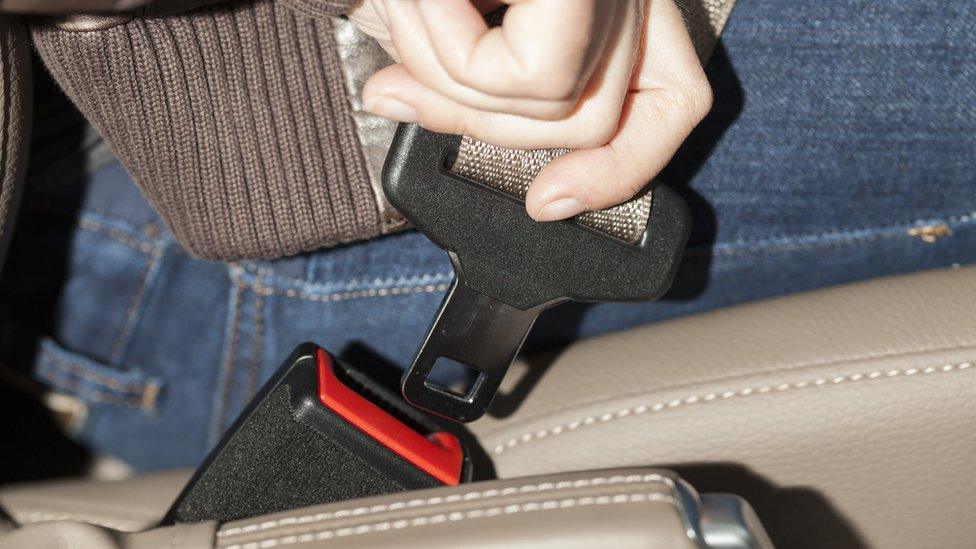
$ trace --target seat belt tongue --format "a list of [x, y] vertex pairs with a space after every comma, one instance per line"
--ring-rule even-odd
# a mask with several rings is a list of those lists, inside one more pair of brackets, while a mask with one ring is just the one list
[[[660, 298], [670, 286], [690, 230], [690, 216], [682, 198], [666, 187], [658, 186], [627, 204], [599, 212], [589, 212], [568, 221], [537, 223], [527, 215], [522, 200], [529, 181], [547, 161], [559, 155], [540, 151], [504, 150], [457, 136], [431, 133], [415, 125], [400, 124], [384, 168], [383, 187], [389, 202], [419, 230], [449, 253], [456, 277], [400, 387], [407, 402], [454, 421], [471, 422], [485, 413], [539, 313], [562, 302], [644, 301]], [[452, 392], [428, 380], [437, 362], [444, 360], [459, 362], [475, 371], [476, 379], [466, 392]], [[490, 165], [478, 168], [479, 154], [470, 154], [473, 146], [479, 146]], [[471, 178], [482, 173], [482, 181]]]

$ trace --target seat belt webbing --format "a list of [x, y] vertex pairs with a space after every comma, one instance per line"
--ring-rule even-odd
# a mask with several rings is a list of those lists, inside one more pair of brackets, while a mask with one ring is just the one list
[[[516, 150], [495, 146], [464, 135], [452, 171], [522, 200], [535, 176], [552, 160], [569, 152], [569, 149]], [[622, 204], [603, 210], [584, 212], [575, 218], [576, 222], [632, 244], [638, 243], [643, 235], [650, 210], [652, 193], [648, 192]]]

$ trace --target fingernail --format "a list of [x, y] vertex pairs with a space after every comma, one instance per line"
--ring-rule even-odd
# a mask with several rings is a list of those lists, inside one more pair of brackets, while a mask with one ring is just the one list
[[552, 221], [565, 219], [577, 215], [585, 210], [585, 206], [578, 199], [571, 197], [567, 197], [554, 200], [542, 207], [536, 219], [538, 221]]
[[386, 118], [404, 122], [413, 123], [418, 121], [418, 113], [414, 108], [405, 103], [387, 96], [374, 96], [364, 100], [363, 107], [367, 112]]

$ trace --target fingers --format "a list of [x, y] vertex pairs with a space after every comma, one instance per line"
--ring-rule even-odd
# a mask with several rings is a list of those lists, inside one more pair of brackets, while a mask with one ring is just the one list
[[487, 112], [465, 106], [430, 89], [414, 79], [404, 66], [397, 64], [378, 71], [367, 83], [363, 91], [365, 109], [375, 114], [400, 121], [418, 123], [428, 130], [441, 133], [464, 134], [505, 147], [516, 148], [595, 147], [607, 142], [614, 133], [623, 99], [613, 104], [598, 97], [583, 98], [574, 115], [558, 121], [545, 121], [504, 113]]
[[[465, 106], [490, 112], [501, 112], [540, 119], [555, 119], [565, 116], [574, 106], [603, 50], [608, 27], [613, 20], [614, 10], [593, 15], [595, 0], [572, 0], [566, 9], [555, 9], [554, 0], [537, 0], [515, 4], [507, 13], [503, 27], [489, 30], [480, 12], [467, 0], [377, 0], [379, 11], [386, 14], [396, 52], [414, 78], [433, 90]], [[562, 26], [563, 32], [522, 32], [529, 17], [545, 20], [547, 26]], [[585, 16], [588, 9], [591, 17], [603, 23], [583, 26], [574, 18]], [[594, 39], [592, 26], [603, 38]]]
[[[415, 4], [428, 33], [435, 54], [448, 75], [459, 84], [496, 96], [565, 101], [577, 97], [596, 64], [609, 33], [615, 7], [598, 6], [599, 0], [539, 0], [514, 2], [506, 14], [503, 26], [489, 29], [478, 11], [466, 0], [422, 0]], [[407, 7], [401, 2], [396, 2], [401, 10]]]
[[[378, 13], [387, 19], [396, 53], [415, 79], [440, 94], [464, 106], [488, 112], [498, 112], [545, 120], [561, 119], [571, 113], [594, 73], [606, 59], [608, 41], [623, 12], [635, 0], [513, 0], [501, 27], [489, 29], [480, 12], [469, 0], [373, 0]], [[613, 66], [604, 64], [602, 69], [629, 74], [633, 60], [629, 57], [617, 61]]]
[[389, 2], [404, 11], [397, 16], [389, 15], [397, 48], [404, 62], [401, 66], [387, 68], [373, 76], [363, 89], [364, 107], [375, 114], [409, 122], [418, 122], [430, 131], [463, 133], [503, 146], [516, 148], [567, 147], [591, 147], [605, 144], [614, 132], [629, 85], [639, 36], [634, 31], [641, 19], [636, 0], [613, 0], [615, 5], [624, 5], [612, 23], [612, 38], [604, 47], [593, 76], [586, 82], [579, 99], [572, 103], [567, 114], [565, 105], [542, 99], [492, 96], [457, 84], [441, 85], [436, 78], [448, 78], [432, 47], [421, 48], [415, 44], [401, 46], [407, 39], [394, 21], [419, 17], [419, 10], [411, 15], [407, 12], [414, 2], [399, 1]]
[[613, 138], [604, 146], [574, 151], [553, 161], [537, 176], [526, 197], [527, 212], [538, 221], [550, 221], [571, 217], [584, 211], [602, 209], [628, 200], [651, 181], [664, 167], [693, 129], [707, 113], [711, 105], [711, 91], [700, 65], [680, 14], [672, 1], [652, 1], [640, 63], [634, 75], [634, 84], [637, 89], [628, 96], [620, 124]]
[[[464, 72], [475, 58], [502, 71], [513, 59], [522, 64], [536, 62], [536, 57], [518, 57], [528, 45], [484, 27], [466, 0], [372, 0], [387, 11], [396, 48], [404, 62], [378, 72], [364, 88], [364, 107], [377, 114], [402, 121], [416, 122], [435, 132], [463, 134], [509, 148], [545, 148], [566, 147], [578, 149], [550, 163], [537, 177], [526, 196], [526, 211], [538, 221], [565, 219], [585, 211], [605, 208], [629, 199], [655, 177], [711, 107], [711, 91], [674, 0], [614, 0], [614, 6], [623, 6], [610, 26], [609, 35], [591, 76], [571, 109], [563, 115], [547, 119], [559, 94], [535, 93], [530, 97], [515, 95], [518, 89], [482, 82]], [[511, 18], [511, 10], [535, 4], [543, 7], [547, 0], [510, 0], [512, 7], [504, 25], [513, 30], [523, 21]], [[453, 36], [440, 36], [439, 28], [449, 26], [460, 30]], [[478, 49], [489, 40], [500, 40], [484, 50]], [[568, 48], [578, 58], [581, 49]], [[390, 10], [402, 10], [392, 17]], [[524, 29], [519, 34], [534, 34]]]

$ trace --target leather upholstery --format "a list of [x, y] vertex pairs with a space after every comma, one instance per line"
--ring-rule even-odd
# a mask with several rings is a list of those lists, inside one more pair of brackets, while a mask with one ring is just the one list
[[515, 545], [526, 548], [559, 547], [641, 547], [694, 548], [685, 531], [685, 521], [675, 493], [675, 480], [669, 473], [648, 469], [624, 469], [487, 482], [384, 496], [313, 507], [225, 524], [214, 534], [214, 524], [181, 525], [118, 537], [111, 529], [77, 522], [51, 522], [26, 526], [0, 539], [0, 547], [55, 547], [151, 549], [170, 547], [245, 549], [284, 546], [299, 548], [362, 547], [505, 547]]
[[157, 524], [189, 478], [191, 471], [173, 471], [142, 475], [122, 482], [97, 482], [85, 479], [52, 481], [18, 486], [8, 486], [0, 490], [0, 506], [15, 520], [20, 524], [57, 521], [76, 521], [102, 526], [115, 530], [129, 532], [144, 530]]
[[78, 522], [52, 522], [41, 524], [29, 525], [19, 528], [0, 538], [0, 549], [10, 549], [31, 547], [37, 549], [74, 547], [88, 549], [109, 549], [117, 547], [112, 532], [89, 524]]
[[0, 549], [177, 549], [212, 549], [215, 545], [216, 522], [198, 523], [159, 528], [143, 532], [126, 534], [104, 527], [76, 521], [56, 521], [26, 525], [0, 538]]
[[[967, 547], [976, 536], [972, 498], [976, 490], [976, 429], [976, 314], [976, 269], [968, 268], [874, 281], [754, 304], [641, 328], [581, 343], [556, 356], [516, 411], [503, 395], [496, 402], [496, 416], [472, 424], [501, 477], [599, 467], [651, 464], [673, 467], [701, 491], [729, 491], [743, 496], [753, 505], [777, 546]], [[538, 376], [544, 361], [536, 361], [533, 372]]]
[[383, 547], [400, 546], [433, 548], [468, 547], [650, 547], [692, 547], [686, 535], [676, 501], [673, 479], [665, 473], [643, 469], [575, 473], [538, 478], [498, 481], [385, 496], [335, 504], [226, 524], [217, 533], [219, 548], [244, 549], [295, 540], [295, 547]]

